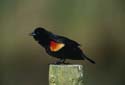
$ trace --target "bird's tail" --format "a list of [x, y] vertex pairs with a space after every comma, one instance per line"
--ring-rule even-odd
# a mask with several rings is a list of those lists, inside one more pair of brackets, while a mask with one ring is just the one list
[[91, 59], [85, 56], [83, 57], [92, 63], [95, 64], [95, 63], [96, 62]]

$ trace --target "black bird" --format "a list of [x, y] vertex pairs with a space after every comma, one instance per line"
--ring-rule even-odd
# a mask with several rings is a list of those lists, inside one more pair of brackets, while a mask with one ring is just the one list
[[65, 64], [65, 60], [67, 59], [78, 60], [82, 60], [86, 59], [92, 63], [95, 64], [95, 62], [86, 56], [84, 54], [80, 48], [79, 49], [80, 44], [75, 41], [70, 39], [63, 36], [57, 35], [50, 32], [41, 27], [36, 28], [30, 35], [33, 36], [33, 37], [40, 45], [44, 47], [46, 51], [49, 55], [60, 59], [53, 64]]

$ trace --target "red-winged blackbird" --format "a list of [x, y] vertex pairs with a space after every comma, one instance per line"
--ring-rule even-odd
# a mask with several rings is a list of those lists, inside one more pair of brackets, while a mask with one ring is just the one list
[[84, 54], [79, 47], [81, 45], [75, 41], [70, 39], [63, 36], [60, 36], [52, 33], [48, 31], [41, 27], [39, 27], [35, 29], [30, 35], [34, 37], [34, 38], [40, 45], [44, 47], [46, 51], [49, 55], [60, 59], [54, 63], [57, 64], [65, 64], [65, 60], [67, 59], [78, 60], [82, 60], [86, 59], [92, 63], [95, 64], [95, 62], [89, 58], [84, 55]]

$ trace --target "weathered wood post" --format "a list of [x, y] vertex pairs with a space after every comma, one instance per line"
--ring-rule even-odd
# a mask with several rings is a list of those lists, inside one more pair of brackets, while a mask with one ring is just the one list
[[49, 85], [85, 85], [84, 82], [85, 81], [84, 76], [84, 70], [82, 69], [84, 69], [82, 65], [50, 65], [49, 68]]

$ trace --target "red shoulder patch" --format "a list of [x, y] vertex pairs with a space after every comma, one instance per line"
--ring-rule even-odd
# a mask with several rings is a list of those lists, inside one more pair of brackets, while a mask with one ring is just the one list
[[55, 42], [56, 41], [51, 41], [50, 44], [50, 50], [54, 52], [56, 52], [63, 48], [65, 45], [66, 44]]

